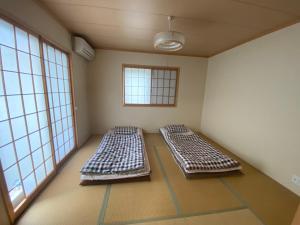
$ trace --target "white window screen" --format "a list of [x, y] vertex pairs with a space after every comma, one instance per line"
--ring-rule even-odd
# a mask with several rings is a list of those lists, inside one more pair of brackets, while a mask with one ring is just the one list
[[54, 167], [48, 123], [45, 94], [43, 82], [39, 41], [37, 37], [1, 19], [0, 20], [0, 134], [0, 156], [2, 168], [9, 196], [14, 207], [18, 206], [20, 202], [27, 198], [48, 175], [53, 171]]
[[22, 209], [20, 205], [26, 202], [43, 182], [52, 174], [57, 165], [69, 152], [75, 148], [75, 140], [72, 107], [72, 99], [69, 70], [69, 59], [67, 54], [51, 45], [41, 41], [39, 37], [0, 18], [0, 157], [1, 167], [0, 174], [4, 179], [4, 192], [10, 199], [9, 207], [18, 210]]
[[68, 56], [64, 53], [58, 49], [46, 43], [43, 43], [43, 47], [45, 71], [50, 110], [53, 139], [55, 154], [56, 162], [60, 162], [75, 146], [74, 134], [74, 130], [72, 110], [72, 97], [70, 85], [69, 69]]
[[125, 105], [159, 105], [174, 106], [176, 103], [178, 69], [176, 68], [164, 68], [156, 67], [135, 66], [125, 65], [123, 68], [123, 89], [124, 91], [123, 96]]

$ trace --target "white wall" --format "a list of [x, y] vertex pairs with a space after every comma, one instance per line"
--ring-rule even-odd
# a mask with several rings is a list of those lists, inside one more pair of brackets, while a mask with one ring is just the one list
[[87, 141], [91, 134], [90, 130], [90, 126], [88, 110], [88, 103], [87, 88], [88, 90], [87, 81], [87, 75], [88, 65], [86, 61], [86, 60], [74, 53], [72, 54], [73, 68], [73, 75], [75, 78], [73, 83], [74, 87], [75, 97], [76, 113], [78, 132], [78, 143], [79, 147]]
[[[0, 14], [16, 21], [24, 26], [25, 26], [37, 33], [42, 35], [59, 46], [71, 52], [71, 35], [55, 18], [36, 1], [32, 0], [0, 0]], [[79, 144], [83, 143], [90, 135], [90, 130], [87, 122], [88, 114], [88, 110], [86, 96], [86, 72], [87, 62], [77, 56], [73, 55], [73, 82], [76, 88], [75, 90], [76, 102], [78, 109], [76, 116], [78, 124], [78, 140]], [[1, 225], [5, 225], [9, 223], [6, 213], [1, 195], [0, 196], [0, 221]]]
[[[183, 123], [196, 130], [200, 130], [200, 124], [205, 81], [206, 75], [207, 60], [203, 58], [150, 54], [116, 51], [104, 50], [97, 50], [96, 59], [89, 64], [89, 72], [88, 76], [90, 115], [91, 127], [93, 133], [104, 133], [108, 129], [117, 125], [135, 125], [143, 128], [148, 132], [158, 132], [159, 128], [169, 123]], [[179, 86], [178, 92], [177, 107], [124, 107], [122, 104], [122, 64], [135, 64], [180, 67]]]
[[293, 174], [300, 176], [300, 23], [265, 36], [220, 54], [209, 59], [206, 85], [205, 98], [203, 109], [201, 130], [208, 136], [229, 149], [300, 196], [300, 188], [290, 181]]

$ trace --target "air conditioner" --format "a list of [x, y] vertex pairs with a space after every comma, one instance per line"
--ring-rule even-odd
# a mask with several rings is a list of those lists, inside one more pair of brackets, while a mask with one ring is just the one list
[[95, 51], [83, 38], [76, 36], [73, 39], [73, 48], [75, 52], [86, 59], [90, 61], [95, 57]]

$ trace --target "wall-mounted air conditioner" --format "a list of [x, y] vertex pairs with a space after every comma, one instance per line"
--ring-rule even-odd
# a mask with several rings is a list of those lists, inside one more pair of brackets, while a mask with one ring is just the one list
[[78, 54], [86, 59], [90, 61], [95, 57], [95, 51], [83, 38], [76, 36], [73, 39], [73, 50]]

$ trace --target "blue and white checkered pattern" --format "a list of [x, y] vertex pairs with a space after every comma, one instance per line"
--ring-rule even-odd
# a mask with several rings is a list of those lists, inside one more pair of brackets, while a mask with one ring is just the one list
[[137, 134], [138, 128], [133, 126], [116, 126], [113, 130], [114, 134], [128, 135]]
[[144, 168], [144, 153], [143, 149], [144, 145], [143, 139], [140, 135], [136, 134], [130, 135], [122, 135], [106, 134], [103, 138], [99, 146], [97, 151], [85, 164], [81, 170], [81, 174], [116, 174], [125, 172], [132, 171]]
[[169, 133], [182, 133], [190, 131], [182, 124], [170, 124], [172, 125], [168, 125], [164, 127], [168, 132]]
[[186, 171], [191, 172], [196, 170], [205, 172], [206, 171], [221, 171], [230, 169], [239, 168], [240, 165], [238, 161], [232, 159], [226, 155], [222, 153], [202, 138], [195, 134], [173, 133], [167, 133], [165, 138], [171, 149], [176, 156], [180, 158]]

